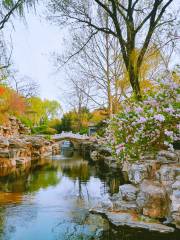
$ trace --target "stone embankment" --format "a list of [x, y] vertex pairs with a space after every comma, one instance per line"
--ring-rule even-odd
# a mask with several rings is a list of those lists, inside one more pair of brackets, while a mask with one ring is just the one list
[[[155, 157], [148, 155], [146, 156], [140, 161], [132, 163], [126, 162], [120, 164], [122, 165], [117, 164], [111, 155], [110, 151], [106, 148], [100, 147], [91, 152], [91, 157], [93, 161], [103, 161], [112, 168], [121, 166], [120, 170], [124, 175], [127, 180], [126, 184], [120, 185], [118, 193], [113, 195], [110, 199], [105, 199], [100, 202], [99, 206], [95, 206], [95, 208], [90, 210], [91, 212], [104, 215], [111, 223], [117, 226], [125, 226], [148, 229], [152, 231], [166, 232], [170, 232], [174, 231], [174, 227], [180, 228], [180, 151], [176, 150], [173, 152], [162, 150]], [[170, 228], [168, 224], [172, 224]]]
[[34, 136], [30, 136], [30, 129], [23, 125], [19, 120], [14, 117], [10, 117], [6, 125], [0, 126], [0, 169], [11, 167], [15, 167], [27, 164], [32, 161], [45, 157], [52, 154], [57, 154], [59, 150], [58, 145], [52, 141], [48, 141], [42, 137]]

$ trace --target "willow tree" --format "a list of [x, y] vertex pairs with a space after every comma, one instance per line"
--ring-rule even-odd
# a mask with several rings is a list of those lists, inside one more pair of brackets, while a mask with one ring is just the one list
[[[50, 0], [50, 7], [54, 14], [51, 18], [62, 23], [80, 24], [82, 28], [89, 27], [92, 29], [92, 35], [96, 34], [100, 31], [112, 35], [118, 39], [119, 45], [123, 58], [124, 63], [128, 74], [128, 78], [134, 92], [136, 99], [140, 100], [142, 96], [141, 95], [140, 85], [139, 81], [140, 71], [145, 55], [151, 43], [154, 33], [161, 30], [167, 29], [168, 24], [172, 24], [175, 19], [171, 11], [169, 6], [174, 0], [67, 0]], [[97, 21], [97, 14], [102, 11], [108, 15], [111, 22], [108, 27]], [[135, 54], [135, 49], [140, 49], [139, 54]], [[86, 45], [91, 38], [90, 35], [85, 44]]]

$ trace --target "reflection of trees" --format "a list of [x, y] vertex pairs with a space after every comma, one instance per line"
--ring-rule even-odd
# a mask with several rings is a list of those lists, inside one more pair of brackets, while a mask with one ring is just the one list
[[20, 169], [5, 177], [1, 177], [0, 182], [0, 191], [7, 192], [33, 192], [38, 190], [41, 188], [46, 188], [49, 186], [54, 186], [58, 184], [61, 178], [58, 173], [58, 166], [54, 164], [54, 166], [52, 163], [48, 163], [44, 165], [36, 165], [25, 171], [21, 171], [21, 169]]
[[57, 168], [52, 166], [50, 167], [46, 167], [42, 170], [44, 171], [36, 171], [28, 177], [26, 187], [26, 191], [31, 192], [33, 192], [39, 190], [41, 188], [46, 188], [50, 186], [55, 186], [59, 183], [60, 179], [60, 176], [58, 176]]
[[119, 186], [125, 182], [123, 175], [120, 174], [120, 170], [119, 169], [115, 170], [110, 169], [106, 166], [102, 164], [100, 165], [89, 166], [88, 162], [84, 161], [79, 162], [79, 163], [76, 161], [68, 163], [67, 162], [64, 166], [60, 166], [62, 167], [63, 174], [74, 180], [78, 181], [79, 192], [79, 196], [82, 196], [82, 184], [84, 184], [89, 181], [91, 175], [92, 176], [99, 178], [104, 184], [103, 195], [107, 190], [107, 186], [108, 186], [110, 194], [117, 193], [119, 190]]
[[86, 182], [88, 181], [90, 177], [90, 173], [88, 163], [84, 161], [84, 162], [82, 161], [81, 163], [72, 165], [66, 165], [63, 167], [62, 168], [63, 173], [67, 176], [73, 180], [77, 180], [78, 179], [82, 182]]
[[[62, 168], [63, 174], [67, 176], [78, 183], [78, 195], [80, 199], [83, 197], [82, 185], [83, 183], [86, 187], [86, 184], [90, 178], [91, 174], [90, 175], [90, 170], [88, 164], [88, 162], [84, 161], [80, 161], [82, 162], [75, 162], [75, 164], [72, 164], [66, 165], [63, 167]], [[87, 190], [87, 194], [88, 196], [88, 192]]]
[[111, 169], [105, 165], [103, 164], [99, 165], [96, 165], [92, 167], [92, 171], [94, 172], [94, 176], [99, 178], [100, 180], [104, 182], [104, 191], [105, 193], [107, 189], [107, 185], [109, 189], [108, 190], [110, 194], [113, 194], [118, 192], [119, 190], [119, 186], [125, 183], [125, 181], [123, 175], [121, 173], [120, 169]]

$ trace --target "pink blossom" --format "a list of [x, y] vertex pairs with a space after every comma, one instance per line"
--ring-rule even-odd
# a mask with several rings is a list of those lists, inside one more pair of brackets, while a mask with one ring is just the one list
[[116, 153], [117, 155], [122, 151], [125, 149], [124, 144], [120, 144], [116, 146]]
[[173, 114], [172, 113], [175, 111], [172, 106], [168, 106], [170, 107], [164, 109], [165, 112]]
[[138, 108], [135, 108], [135, 111], [138, 113], [140, 113], [144, 110], [140, 107], [136, 107]]
[[168, 136], [172, 137], [173, 135], [173, 131], [169, 131], [165, 129], [165, 132], [164, 132], [166, 136]]
[[165, 117], [161, 114], [158, 114], [154, 116], [154, 119], [158, 121], [163, 122], [165, 121]]
[[144, 123], [148, 120], [144, 117], [140, 117], [137, 122], [138, 123]]

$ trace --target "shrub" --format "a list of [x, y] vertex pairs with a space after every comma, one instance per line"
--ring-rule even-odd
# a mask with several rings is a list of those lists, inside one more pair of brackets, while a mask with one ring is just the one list
[[171, 81], [172, 82], [165, 82], [161, 83], [156, 87], [157, 91], [152, 93], [147, 93], [142, 102], [136, 102], [132, 100], [124, 101], [123, 104], [123, 110], [118, 114], [114, 116], [110, 121], [106, 132], [108, 144], [111, 148], [116, 158], [120, 160], [125, 160], [130, 161], [139, 159], [147, 152], [155, 152], [159, 149], [168, 149], [173, 151], [173, 142], [179, 140], [179, 129], [180, 125], [178, 123], [180, 114], [179, 113], [179, 92], [178, 85]]

